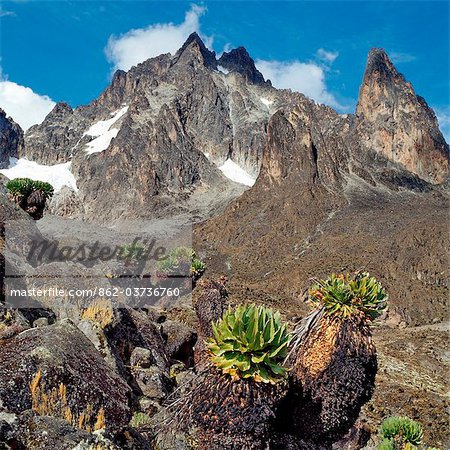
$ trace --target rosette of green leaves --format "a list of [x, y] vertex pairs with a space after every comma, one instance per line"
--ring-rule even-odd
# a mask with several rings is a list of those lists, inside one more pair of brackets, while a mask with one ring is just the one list
[[18, 178], [10, 180], [6, 183], [6, 186], [8, 193], [15, 197], [26, 197], [30, 195], [33, 191], [41, 190], [45, 194], [46, 198], [50, 198], [54, 192], [53, 186], [49, 183], [41, 181], [36, 180], [32, 180], [28, 178]]
[[380, 433], [383, 440], [377, 447], [377, 450], [410, 450], [417, 449], [422, 442], [423, 434], [422, 426], [417, 422], [407, 417], [393, 416], [384, 420], [380, 428]]
[[158, 262], [157, 266], [157, 270], [161, 273], [168, 276], [191, 276], [195, 279], [199, 279], [206, 269], [206, 265], [198, 256], [192, 248], [184, 247], [177, 247], [170, 251], [166, 258]]
[[376, 319], [386, 307], [388, 297], [380, 282], [366, 272], [358, 272], [353, 275], [337, 275], [333, 274], [327, 279], [318, 281], [313, 285], [309, 291], [309, 299], [312, 304], [323, 307], [327, 315], [335, 317], [347, 318], [352, 316], [361, 315], [370, 320]]
[[229, 308], [224, 315], [213, 327], [214, 338], [207, 339], [206, 344], [210, 351], [212, 363], [223, 372], [229, 374], [235, 379], [251, 379], [260, 382], [276, 384], [286, 378], [287, 370], [283, 365], [290, 339], [286, 324], [282, 322], [280, 313], [269, 308], [253, 305], [242, 305], [233, 310]]

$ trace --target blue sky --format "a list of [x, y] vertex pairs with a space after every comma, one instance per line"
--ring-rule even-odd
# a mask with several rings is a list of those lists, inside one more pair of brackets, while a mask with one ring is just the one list
[[[306, 2], [297, 1], [259, 2], [218, 1], [212, 2], [192, 2], [114, 1], [21, 1], [4, 1], [0, 10], [1, 38], [1, 68], [0, 105], [21, 123], [19, 108], [33, 110], [36, 117], [27, 117], [29, 124], [38, 120], [55, 101], [66, 101], [73, 106], [87, 103], [99, 95], [109, 82], [114, 67], [126, 68], [130, 63], [154, 54], [171, 51], [194, 29], [200, 32], [208, 44], [218, 53], [230, 47], [245, 46], [265, 75], [273, 79], [275, 85], [302, 90], [319, 102], [328, 103], [343, 112], [354, 110], [368, 51], [372, 47], [385, 47], [398, 68], [412, 83], [417, 93], [423, 96], [437, 111], [448, 137], [450, 130], [449, 2], [430, 1]], [[31, 91], [18, 91], [22, 87], [31, 88], [36, 108], [22, 108], [20, 97], [26, 103]], [[15, 106], [10, 96], [19, 92]]]

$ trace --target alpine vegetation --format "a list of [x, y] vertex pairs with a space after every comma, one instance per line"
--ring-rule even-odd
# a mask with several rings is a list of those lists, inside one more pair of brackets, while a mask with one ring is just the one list
[[262, 449], [272, 433], [271, 429], [281, 399], [286, 395], [288, 386], [287, 370], [283, 363], [290, 340], [287, 324], [282, 321], [280, 313], [265, 307], [253, 305], [243, 305], [228, 309], [220, 320], [213, 324], [213, 337], [207, 340], [208, 353], [203, 353], [205, 368], [198, 378], [193, 388], [185, 398], [184, 405], [190, 404], [190, 412], [195, 425], [200, 430], [197, 434], [199, 449]]
[[37, 220], [42, 218], [44, 209], [46, 205], [47, 200], [53, 196], [54, 190], [53, 186], [49, 183], [40, 181], [32, 180], [28, 178], [17, 178], [11, 180], [6, 183], [6, 187], [9, 197], [32, 217]]
[[170, 251], [166, 258], [158, 262], [157, 267], [157, 273], [160, 278], [181, 277], [191, 278], [194, 285], [201, 276], [202, 276], [206, 269], [206, 265], [198, 256], [192, 248], [184, 247], [176, 247]]
[[378, 317], [386, 306], [387, 295], [380, 283], [366, 272], [358, 272], [353, 275], [332, 275], [324, 280], [317, 280], [309, 290], [308, 296], [310, 304], [315, 308], [295, 330], [289, 355], [292, 362], [291, 381], [292, 428], [303, 439], [323, 443], [336, 441], [349, 429], [357, 418], [361, 408], [372, 396], [377, 366], [376, 351], [371, 337], [370, 323]]
[[212, 355], [211, 362], [225, 374], [229, 374], [233, 380], [250, 378], [257, 382], [270, 383], [275, 384], [283, 380], [287, 375], [287, 371], [283, 364], [290, 338], [285, 324], [281, 323], [281, 314], [263, 306], [252, 305], [248, 306], [239, 306], [235, 310], [229, 309], [213, 328], [214, 338], [210, 338], [206, 343]]
[[423, 437], [423, 430], [420, 423], [409, 418], [409, 417], [393, 416], [384, 420], [380, 428], [380, 433], [382, 440], [375, 450], [440, 450], [436, 448], [424, 445], [422, 441]]

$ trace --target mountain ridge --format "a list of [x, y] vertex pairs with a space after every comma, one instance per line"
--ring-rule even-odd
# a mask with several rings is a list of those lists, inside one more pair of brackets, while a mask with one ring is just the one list
[[[256, 68], [248, 52], [242, 47], [226, 52], [218, 59], [213, 51], [208, 50], [199, 36], [193, 32], [175, 55], [166, 54], [151, 58], [131, 68], [128, 72], [116, 71], [109, 86], [90, 104], [73, 109], [65, 103], [58, 103], [41, 124], [33, 126], [25, 133], [24, 142], [17, 155], [45, 164], [69, 162], [79, 185], [78, 199], [87, 207], [79, 215], [88, 220], [98, 219], [97, 210], [105, 220], [149, 215], [144, 206], [149, 201], [153, 211], [158, 210], [163, 196], [170, 203], [183, 203], [185, 199], [205, 189], [229, 191], [229, 200], [234, 199], [235, 186], [220, 169], [229, 158], [256, 180], [261, 173], [274, 181], [287, 175], [291, 162], [291, 149], [283, 155], [270, 143], [275, 123], [287, 125], [292, 120], [297, 131], [303, 126], [303, 134], [296, 139], [292, 151], [301, 158], [305, 150], [313, 161], [315, 176], [326, 186], [344, 183], [343, 173], [352, 173], [372, 184], [381, 183], [395, 189], [421, 185], [443, 183], [448, 173], [449, 151], [433, 112], [395, 68], [384, 50], [372, 49], [369, 55], [355, 114], [340, 115], [329, 107], [317, 104], [300, 93], [273, 88]], [[111, 122], [110, 128], [101, 135], [89, 135], [90, 128]], [[112, 120], [123, 108], [128, 108], [116, 121]], [[112, 192], [109, 185], [111, 179], [117, 180]], [[221, 72], [221, 67], [227, 70], [227, 74]]]

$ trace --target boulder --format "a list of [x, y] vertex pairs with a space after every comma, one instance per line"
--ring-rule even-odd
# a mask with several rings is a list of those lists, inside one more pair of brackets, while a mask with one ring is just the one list
[[130, 388], [108, 365], [83, 333], [68, 319], [46, 327], [30, 329], [11, 338], [0, 341], [0, 351], [2, 362], [0, 366], [0, 400], [9, 412], [20, 414], [27, 410], [32, 409], [41, 414], [45, 414], [47, 409], [52, 413], [49, 399], [57, 395], [59, 404], [64, 396], [63, 406], [67, 405], [66, 412], [70, 410], [70, 416], [74, 419], [90, 412], [91, 419], [86, 426], [94, 428], [103, 409], [104, 418], [99, 426], [116, 433], [129, 422], [130, 414], [129, 402]]
[[197, 340], [197, 335], [193, 328], [182, 322], [171, 320], [166, 320], [162, 325], [162, 334], [165, 341], [165, 350], [168, 357], [174, 359], [181, 361], [188, 367], [193, 364], [194, 353], [193, 348]]

